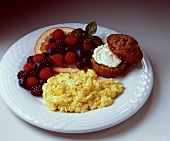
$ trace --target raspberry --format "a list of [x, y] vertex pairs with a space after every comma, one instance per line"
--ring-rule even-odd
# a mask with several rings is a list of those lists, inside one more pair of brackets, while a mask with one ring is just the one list
[[69, 45], [74, 46], [78, 41], [76, 37], [74, 36], [70, 36], [72, 35], [68, 36], [65, 38], [65, 42]]
[[59, 29], [57, 29], [52, 33], [52, 37], [56, 39], [60, 39], [64, 38], [65, 35], [63, 30]]
[[39, 78], [45, 80], [46, 80], [54, 75], [52, 74], [54, 73], [52, 73], [50, 68], [48, 67], [46, 67], [42, 69], [39, 73]]
[[52, 48], [56, 48], [56, 43], [50, 43], [46, 45], [45, 50], [48, 52], [49, 49]]
[[34, 64], [33, 57], [34, 56], [29, 56], [27, 59], [27, 63], [29, 63]]
[[76, 54], [73, 52], [68, 52], [65, 56], [65, 58], [64, 58], [67, 63], [72, 64], [76, 62]]
[[33, 57], [33, 59], [34, 63], [41, 62], [44, 58], [44, 54], [35, 54]]
[[32, 86], [31, 90], [31, 94], [35, 96], [39, 96], [42, 95], [43, 91], [42, 89], [42, 85], [38, 84], [33, 86]]
[[57, 67], [61, 66], [62, 61], [63, 57], [61, 54], [57, 54], [50, 56], [50, 58], [55, 66], [59, 66]]
[[36, 77], [29, 77], [26, 82], [27, 88], [30, 89], [31, 89], [31, 87], [37, 84], [38, 84], [39, 81], [38, 80]]
[[28, 63], [26, 63], [23, 67], [24, 70], [28, 71], [32, 69], [34, 69], [34, 64]]

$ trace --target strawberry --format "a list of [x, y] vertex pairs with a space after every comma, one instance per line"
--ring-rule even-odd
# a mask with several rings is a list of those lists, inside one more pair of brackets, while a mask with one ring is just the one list
[[64, 38], [65, 35], [63, 30], [59, 29], [57, 29], [52, 33], [52, 37], [56, 39], [60, 39]]
[[62, 61], [63, 57], [61, 54], [57, 54], [50, 56], [50, 58], [53, 62], [54, 65], [58, 67], [61, 66]]
[[51, 67], [46, 67], [42, 69], [39, 73], [39, 78], [43, 80], [45, 80], [53, 76], [53, 74], [50, 68]]
[[76, 44], [78, 41], [76, 37], [71, 35], [67, 36], [65, 39], [65, 43], [67, 43], [67, 44], [72, 46], [76, 45]]
[[31, 87], [39, 83], [38, 79], [35, 77], [29, 77], [26, 82], [27, 88], [30, 89], [31, 89]]
[[23, 67], [24, 70], [28, 71], [32, 69], [34, 69], [34, 64], [30, 63], [26, 63]]
[[38, 63], [42, 61], [45, 57], [44, 58], [44, 54], [35, 54], [33, 57], [33, 59], [34, 63]]
[[77, 58], [75, 53], [73, 52], [68, 52], [67, 54], [66, 52], [65, 58], [64, 58], [67, 63], [72, 64], [76, 62], [76, 58]]
[[51, 48], [56, 48], [56, 43], [50, 43], [46, 45], [45, 50], [47, 51]]

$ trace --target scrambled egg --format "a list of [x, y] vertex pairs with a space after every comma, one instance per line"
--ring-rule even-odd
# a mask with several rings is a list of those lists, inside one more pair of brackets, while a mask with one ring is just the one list
[[83, 70], [77, 73], [61, 73], [48, 79], [46, 83], [43, 86], [43, 97], [46, 103], [46, 106], [51, 110], [58, 110], [62, 112], [78, 112], [76, 113], [85, 112], [91, 110], [108, 106], [112, 104], [115, 97], [122, 93], [124, 89], [123, 85], [119, 83], [120, 82], [112, 79], [103, 80], [97, 77], [97, 76], [96, 72], [90, 69], [87, 72], [83, 71]]

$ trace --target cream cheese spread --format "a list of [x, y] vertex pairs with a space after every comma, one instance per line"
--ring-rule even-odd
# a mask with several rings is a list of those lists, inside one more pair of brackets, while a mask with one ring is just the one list
[[99, 46], [96, 48], [95, 48], [93, 56], [94, 60], [99, 64], [100, 64], [110, 67], [117, 67], [121, 62], [121, 60], [114, 55], [110, 50], [111, 49], [109, 49], [107, 44]]

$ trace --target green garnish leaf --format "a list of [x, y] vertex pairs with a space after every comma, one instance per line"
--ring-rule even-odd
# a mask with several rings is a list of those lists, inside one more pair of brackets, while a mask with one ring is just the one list
[[76, 31], [74, 33], [77, 38], [83, 38], [84, 36], [84, 32], [82, 28], [78, 28], [74, 30]]
[[96, 21], [94, 21], [90, 23], [86, 26], [86, 29], [85, 29], [88, 35], [88, 37], [90, 37], [94, 34], [96, 33], [97, 29], [97, 25]]
[[101, 38], [97, 36], [92, 36], [91, 40], [99, 46], [104, 44]]

